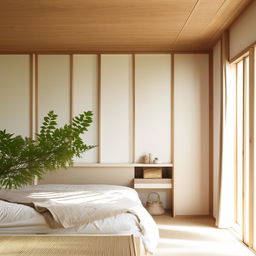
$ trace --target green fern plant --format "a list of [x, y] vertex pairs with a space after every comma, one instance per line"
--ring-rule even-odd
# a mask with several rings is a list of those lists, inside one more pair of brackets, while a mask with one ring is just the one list
[[65, 125], [61, 128], [57, 128], [57, 116], [52, 110], [44, 117], [44, 121], [38, 134], [36, 134], [35, 139], [18, 136], [9, 133], [4, 130], [0, 130], [0, 187], [7, 188], [18, 188], [32, 182], [36, 175], [40, 180], [45, 173], [61, 168], [66, 168], [73, 165], [73, 157], [80, 157], [82, 153], [95, 147], [94, 145], [86, 145], [80, 137], [88, 128], [92, 122], [93, 113], [90, 111], [84, 112], [78, 116], [74, 117], [70, 123]]

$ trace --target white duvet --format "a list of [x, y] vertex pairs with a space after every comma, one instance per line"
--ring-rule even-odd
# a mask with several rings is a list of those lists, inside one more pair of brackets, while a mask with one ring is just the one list
[[[136, 191], [127, 187], [107, 185], [41, 185], [37, 186], [29, 186], [21, 190], [33, 191], [33, 196], [39, 196], [43, 193], [58, 193], [58, 191], [71, 191], [78, 190], [88, 191], [93, 195], [97, 195], [97, 192], [103, 192], [107, 195], [113, 193], [133, 201], [135, 206], [130, 212], [118, 214], [118, 215], [94, 221], [87, 224], [78, 226], [78, 227], [54, 229], [49, 228], [43, 216], [30, 207], [25, 205], [7, 202], [0, 200], [0, 229], [0, 233], [5, 234], [9, 233], [30, 234], [46, 233], [49, 234], [68, 234], [73, 233], [84, 234], [132, 234], [141, 238], [147, 251], [152, 253], [156, 248], [159, 237], [158, 229], [154, 221], [142, 205]], [[0, 191], [0, 199], [3, 194], [7, 192]], [[3, 195], [2, 199], [7, 199]]]

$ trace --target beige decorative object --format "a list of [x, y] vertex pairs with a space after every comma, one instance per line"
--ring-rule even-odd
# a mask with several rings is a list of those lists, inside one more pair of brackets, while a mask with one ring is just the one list
[[162, 168], [143, 168], [143, 178], [150, 179], [161, 179], [162, 177]]
[[149, 157], [150, 156], [146, 155], [144, 157], [144, 164], [149, 164]]
[[152, 164], [153, 162], [153, 156], [150, 152], [149, 154], [149, 163]]
[[[152, 193], [149, 193], [147, 200], [146, 207], [147, 211], [152, 215], [160, 215], [164, 214], [165, 210], [164, 209], [161, 200], [160, 202], [160, 197], [158, 193], [154, 192], [150, 192]], [[150, 200], [151, 195], [153, 195], [154, 193], [157, 197], [157, 199], [155, 200]]]

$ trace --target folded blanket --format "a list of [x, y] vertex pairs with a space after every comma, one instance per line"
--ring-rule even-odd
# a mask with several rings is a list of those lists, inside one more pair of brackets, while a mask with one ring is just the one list
[[138, 201], [132, 200], [130, 195], [132, 191], [126, 190], [115, 190], [111, 191], [97, 190], [84, 190], [80, 187], [73, 187], [68, 190], [66, 188], [55, 190], [51, 186], [47, 192], [44, 186], [41, 190], [39, 185], [36, 187], [30, 186], [25, 189], [15, 190], [0, 190], [0, 198], [5, 201], [27, 205], [32, 207], [44, 216], [48, 225], [52, 228], [68, 228], [75, 227], [87, 224], [91, 222], [109, 217], [115, 216], [122, 213], [132, 211], [132, 209], [138, 206]]

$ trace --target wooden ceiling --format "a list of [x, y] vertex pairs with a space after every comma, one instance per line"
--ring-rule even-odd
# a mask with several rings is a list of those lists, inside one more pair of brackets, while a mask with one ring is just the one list
[[28, 52], [71, 51], [91, 51], [95, 52], [120, 51], [167, 51], [171, 50], [186, 51], [195, 51], [208, 50], [224, 30], [241, 12], [251, 0], [2, 0], [0, 7], [0, 51]]

